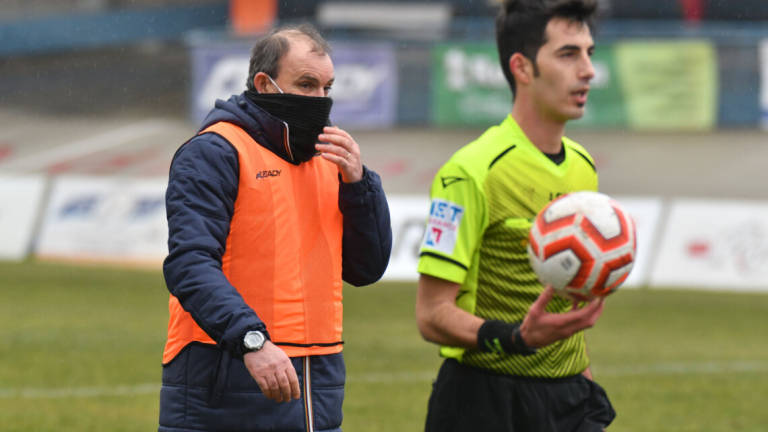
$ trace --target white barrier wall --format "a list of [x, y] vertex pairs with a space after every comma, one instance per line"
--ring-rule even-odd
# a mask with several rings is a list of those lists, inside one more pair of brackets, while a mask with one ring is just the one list
[[0, 259], [9, 260], [23, 260], [29, 252], [45, 191], [46, 181], [45, 177], [41, 175], [31, 176], [21, 176], [1, 175], [0, 180]]
[[417, 267], [419, 248], [423, 237], [426, 220], [429, 210], [429, 198], [425, 195], [393, 195], [388, 197], [393, 235], [393, 245], [389, 265], [383, 277], [386, 280], [414, 281], [418, 279]]
[[[667, 203], [652, 197], [616, 196], [617, 200], [629, 211], [637, 224], [638, 252], [635, 265], [624, 287], [681, 287], [732, 290], [768, 290], [768, 201], [750, 201], [674, 199]], [[64, 259], [150, 265], [158, 268], [167, 253], [167, 228], [164, 205], [165, 178], [152, 180], [68, 176], [57, 178], [52, 182], [35, 252], [38, 256]], [[0, 235], [0, 259], [22, 259], [26, 254], [34, 234], [36, 215], [44, 194], [45, 182], [44, 178], [0, 178]], [[389, 195], [389, 202], [394, 240], [390, 263], [383, 279], [413, 282], [417, 280], [418, 253], [429, 208], [427, 195]]]
[[650, 198], [618, 196], [614, 197], [629, 213], [635, 222], [637, 239], [637, 252], [632, 271], [622, 287], [636, 287], [648, 285], [650, 264], [653, 256], [662, 210], [662, 201], [658, 198]]
[[726, 290], [768, 290], [768, 202], [678, 199], [672, 203], [661, 238], [650, 281], [653, 286], [703, 288]]
[[40, 257], [66, 259], [158, 265], [167, 254], [167, 225], [165, 214], [164, 195], [167, 183], [166, 179], [134, 179], [103, 177], [62, 176], [53, 182], [36, 252]]

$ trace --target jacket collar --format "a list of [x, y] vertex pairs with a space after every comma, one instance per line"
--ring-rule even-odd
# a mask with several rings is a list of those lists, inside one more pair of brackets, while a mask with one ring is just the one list
[[238, 106], [241, 107], [248, 116], [253, 119], [255, 124], [243, 127], [246, 132], [258, 143], [288, 162], [295, 164], [289, 143], [289, 128], [286, 122], [272, 115], [255, 104], [243, 93], [238, 102]]
[[256, 142], [291, 164], [299, 165], [293, 159], [289, 144], [289, 132], [288, 125], [280, 119], [270, 114], [258, 106], [243, 93], [233, 96], [228, 101], [218, 100], [214, 108], [203, 123], [203, 129], [217, 122], [224, 121], [232, 123], [242, 128]]

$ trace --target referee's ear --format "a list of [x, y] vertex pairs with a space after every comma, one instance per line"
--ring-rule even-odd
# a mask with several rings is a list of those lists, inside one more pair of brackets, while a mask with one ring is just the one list
[[534, 70], [532, 62], [520, 52], [516, 52], [510, 56], [508, 66], [511, 74], [514, 78], [517, 86], [530, 84], [531, 81], [534, 75]]

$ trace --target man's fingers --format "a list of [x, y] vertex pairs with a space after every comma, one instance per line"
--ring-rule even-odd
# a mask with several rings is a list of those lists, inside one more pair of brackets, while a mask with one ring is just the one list
[[567, 320], [565, 327], [568, 333], [573, 333], [588, 328], [593, 327], [602, 313], [604, 305], [604, 298], [600, 298], [592, 301], [583, 307], [569, 312], [563, 315]]
[[601, 297], [586, 307], [591, 309], [588, 314], [589, 326], [592, 327], [600, 316], [604, 308], [605, 298]]
[[258, 385], [265, 397], [278, 402], [287, 402], [292, 399], [300, 399], [300, 389], [296, 372], [290, 359], [280, 348], [267, 341], [261, 350], [254, 352], [246, 353], [243, 358], [249, 372]]
[[280, 402], [286, 402], [291, 400], [291, 386], [288, 378], [285, 372], [279, 372], [277, 375], [277, 380], [279, 387], [280, 398], [281, 396]]
[[346, 155], [354, 155], [359, 154], [359, 148], [353, 138], [344, 130], [334, 127], [324, 127], [324, 133], [319, 135], [317, 139], [321, 142], [316, 147], [317, 151], [326, 152], [336, 152], [340, 157], [344, 157]]
[[[351, 153], [355, 152], [355, 141], [347, 134], [335, 134], [323, 133], [318, 136], [319, 145], [325, 146], [326, 149], [331, 148], [327, 146], [335, 146]], [[319, 147], [318, 150], [323, 151]]]
[[603, 308], [605, 298], [598, 298], [591, 301], [584, 306], [577, 310], [579, 313], [586, 318], [589, 318], [596, 314], [599, 315]]
[[[256, 381], [265, 397], [269, 399], [275, 399], [273, 387], [268, 377], [258, 377]], [[275, 377], [272, 377], [273, 382]]]
[[320, 145], [332, 145], [340, 147], [346, 149], [352, 146], [349, 141], [344, 136], [337, 135], [325, 134], [321, 134], [317, 137]]
[[316, 144], [315, 149], [325, 156], [333, 156], [338, 159], [339, 162], [345, 162], [350, 163], [352, 160], [353, 153], [348, 150], [340, 145], [330, 144]]
[[269, 375], [264, 379], [266, 379], [269, 391], [266, 395], [267, 397], [281, 403], [282, 399], [279, 385], [277, 379], [274, 375]]
[[553, 288], [548, 284], [536, 300], [530, 307], [530, 311], [538, 313], [544, 311], [547, 305], [551, 300], [553, 296], [554, 292]]
[[269, 392], [269, 389], [266, 381], [264, 377], [257, 377], [255, 379], [257, 383], [263, 394], [267, 397], [270, 397], [268, 396]]
[[545, 309], [547, 304], [553, 299], [554, 291], [550, 285], [546, 287], [532, 305], [521, 326], [521, 333], [524, 339], [530, 346], [541, 347], [571, 336], [579, 331], [593, 327], [602, 313], [604, 305], [604, 297], [593, 300], [579, 308], [572, 309], [563, 313], [547, 313]]
[[323, 130], [324, 135], [325, 134], [336, 135], [341, 135], [346, 138], [351, 139], [352, 139], [351, 135], [349, 133], [342, 129], [334, 126], [325, 126]]
[[300, 386], [296, 372], [294, 368], [290, 367], [287, 371], [287, 377], [289, 382], [291, 393], [291, 397], [294, 399], [298, 399], [301, 397], [301, 393]]

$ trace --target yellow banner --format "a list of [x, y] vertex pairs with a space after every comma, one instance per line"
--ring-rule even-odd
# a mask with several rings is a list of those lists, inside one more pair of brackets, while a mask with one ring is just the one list
[[626, 104], [628, 125], [634, 129], [682, 129], [695, 130], [710, 129], [715, 126], [717, 117], [718, 74], [715, 48], [707, 41], [690, 40], [686, 41], [646, 41], [618, 42], [615, 47], [616, 63]]

